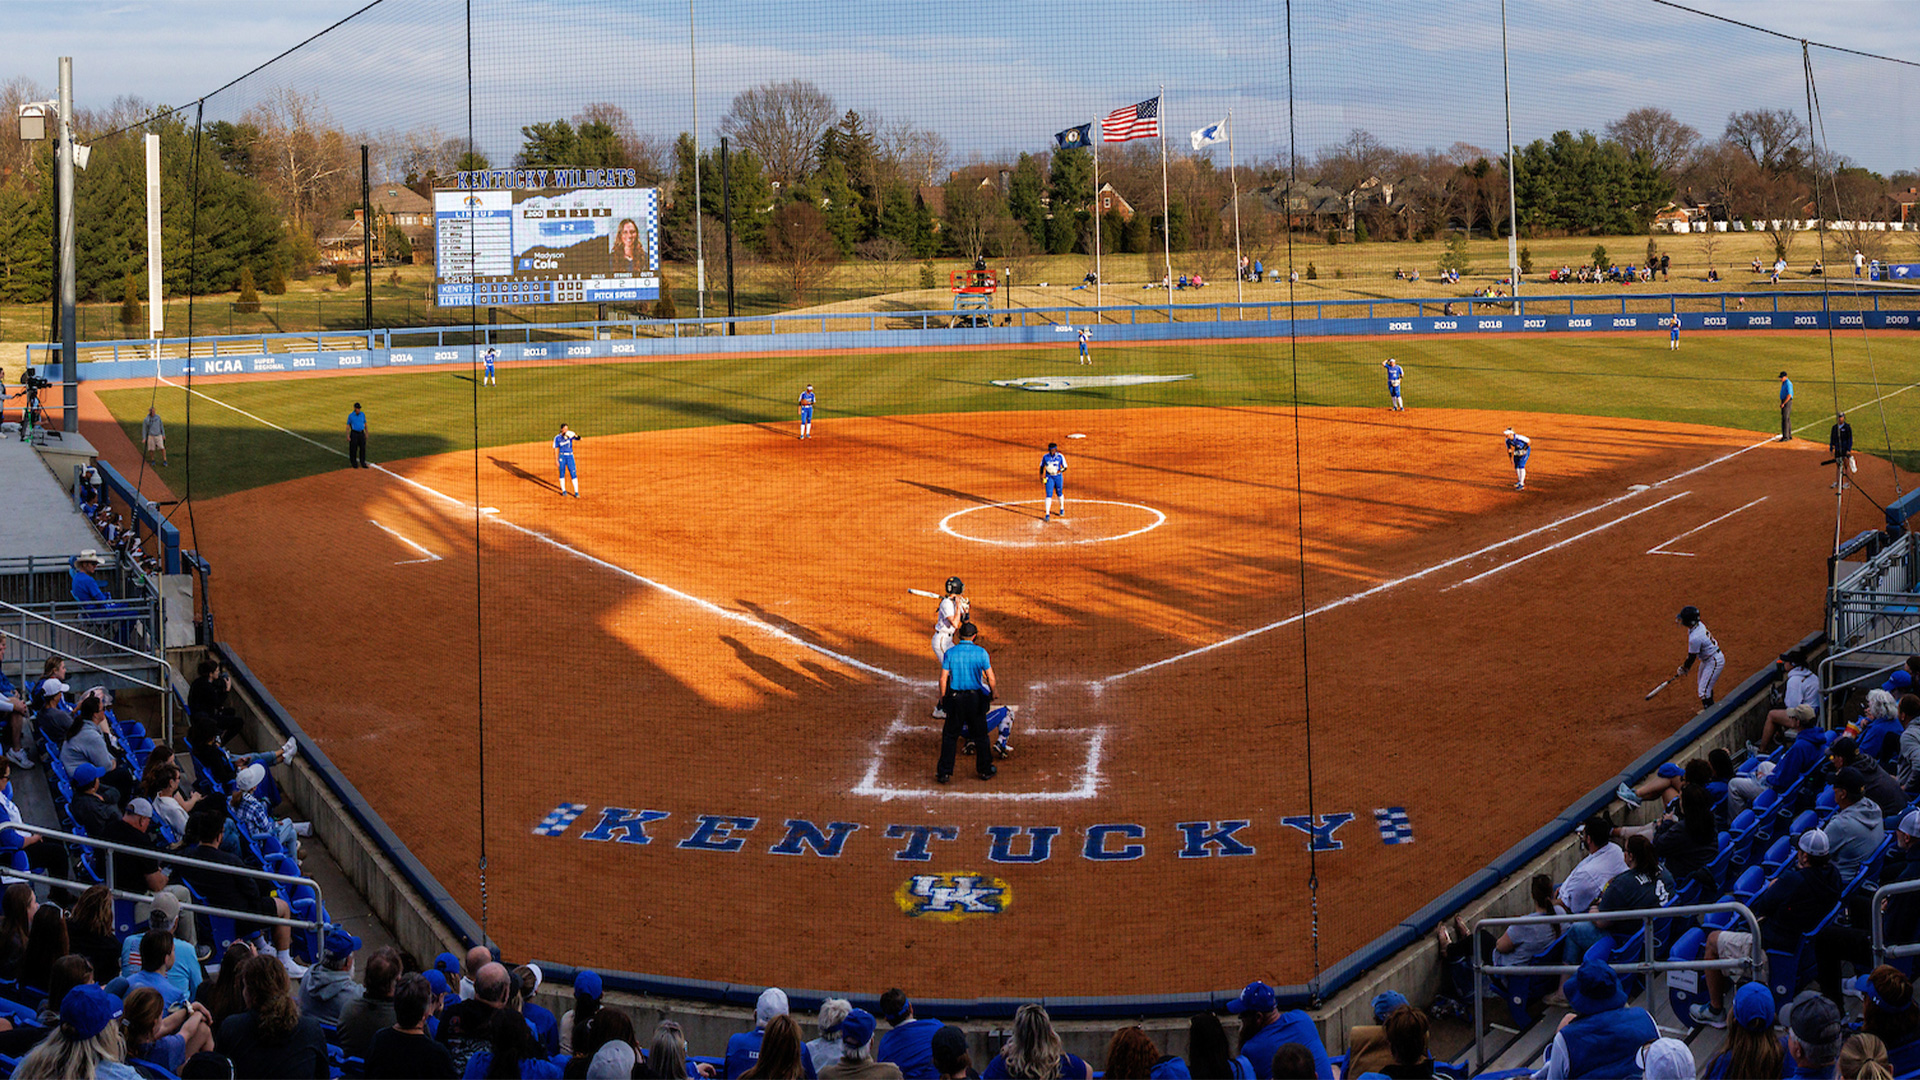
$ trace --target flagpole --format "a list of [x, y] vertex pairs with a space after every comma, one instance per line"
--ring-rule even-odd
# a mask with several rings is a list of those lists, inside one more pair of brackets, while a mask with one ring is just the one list
[[[1089, 140], [1093, 147], [1093, 182], [1094, 190], [1091, 205], [1095, 222], [1096, 244], [1095, 248], [1096, 266], [1096, 308], [1103, 308], [1104, 276], [1102, 266], [1101, 218], [1099, 193], [1098, 148], [1103, 137]], [[1096, 317], [1097, 321], [1104, 321], [1103, 313], [1097, 313]]]
[[1231, 108], [1227, 114], [1227, 131], [1230, 159], [1230, 174], [1234, 211], [1235, 251], [1234, 269], [1236, 280], [1236, 301], [1244, 304], [1243, 288], [1245, 278], [1241, 270], [1241, 239], [1237, 189], [1237, 161], [1235, 157]]
[[1165, 281], [1169, 311], [1169, 323], [1173, 322], [1173, 285], [1171, 272], [1170, 251], [1171, 209], [1168, 193], [1168, 172], [1165, 134], [1167, 123], [1164, 105], [1164, 84], [1161, 84], [1156, 106], [1159, 125], [1163, 180], [1163, 250]]

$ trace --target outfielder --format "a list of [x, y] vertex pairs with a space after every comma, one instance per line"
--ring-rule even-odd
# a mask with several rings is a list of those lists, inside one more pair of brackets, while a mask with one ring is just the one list
[[1676, 670], [1675, 677], [1681, 677], [1699, 660], [1698, 694], [1703, 710], [1714, 703], [1713, 692], [1714, 686], [1724, 666], [1724, 655], [1717, 642], [1701, 620], [1698, 607], [1689, 605], [1682, 608], [1676, 619], [1688, 632], [1688, 650], [1684, 663]]
[[[956, 576], [950, 576], [945, 583], [945, 595], [939, 602], [931, 639], [932, 650], [938, 664], [944, 661], [945, 655], [952, 646], [958, 627], [967, 620], [970, 613], [970, 600], [964, 596], [964, 582]], [[937, 702], [932, 717], [938, 719], [947, 718], [943, 702]]]
[[1058, 516], [1065, 517], [1064, 474], [1067, 466], [1063, 455], [1059, 452], [1057, 443], [1050, 443], [1042, 459], [1040, 472], [1043, 483], [1043, 522], [1048, 521], [1054, 513], [1051, 508], [1053, 497], [1058, 496], [1059, 502]]
[[1394, 358], [1387, 358], [1382, 365], [1386, 371], [1392, 411], [1404, 411], [1401, 387], [1404, 371]]
[[1504, 429], [1505, 447], [1516, 473], [1516, 482], [1514, 486], [1516, 490], [1524, 490], [1527, 464], [1531, 450], [1530, 438], [1519, 434], [1510, 427]]
[[1076, 330], [1079, 363], [1083, 365], [1090, 365], [1091, 361], [1089, 353], [1089, 330], [1085, 327], [1081, 327]]
[[1678, 350], [1680, 346], [1680, 322], [1676, 314], [1669, 319], [1669, 351]]
[[798, 398], [798, 408], [800, 423], [800, 439], [810, 438], [810, 431], [815, 402], [815, 393], [812, 385], [808, 384]]
[[489, 386], [495, 385], [495, 367], [497, 359], [497, 350], [490, 346], [483, 355], [484, 370], [483, 375], [483, 384]]
[[553, 440], [553, 446], [556, 450], [561, 494], [567, 494], [566, 481], [571, 476], [573, 480], [572, 496], [576, 498], [580, 497], [580, 491], [574, 452], [574, 443], [582, 437], [571, 431], [566, 423], [561, 423], [557, 434]]

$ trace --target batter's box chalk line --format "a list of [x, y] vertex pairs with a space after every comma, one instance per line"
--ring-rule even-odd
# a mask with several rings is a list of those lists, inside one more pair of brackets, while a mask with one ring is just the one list
[[1020, 783], [1019, 771], [1003, 764], [998, 776], [985, 787], [973, 779], [967, 762], [959, 762], [952, 786], [933, 784], [923, 787], [900, 787], [880, 782], [879, 777], [888, 749], [903, 735], [927, 736], [924, 749], [914, 748], [924, 758], [913, 762], [912, 767], [926, 775], [931, 773], [937, 757], [937, 740], [941, 726], [906, 722], [907, 705], [901, 711], [871, 750], [868, 765], [861, 779], [848, 793], [887, 801], [906, 798], [960, 800], [1001, 803], [1078, 801], [1096, 798], [1102, 790], [1101, 765], [1108, 728], [1104, 725], [1087, 728], [1023, 728], [1018, 724], [1016, 712], [1013, 738], [1016, 746], [1023, 737], [1085, 738], [1085, 756], [1069, 788], [1037, 791], [1004, 790], [995, 786]]

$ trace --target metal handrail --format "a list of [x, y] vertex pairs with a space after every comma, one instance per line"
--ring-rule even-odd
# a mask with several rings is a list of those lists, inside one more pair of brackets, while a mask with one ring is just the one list
[[[174, 730], [172, 724], [173, 695], [171, 683], [180, 676], [163, 654], [148, 654], [13, 604], [0, 601], [0, 611], [9, 611], [26, 618], [31, 618], [129, 654], [156, 667], [162, 674], [165, 684], [151, 682], [134, 675], [108, 668], [96, 661], [67, 653], [50, 645], [32, 640], [20, 634], [0, 628], [0, 635], [48, 654], [154, 691], [160, 695], [162, 732], [170, 740]], [[24, 675], [26, 658], [22, 657]]]
[[[1731, 912], [1746, 920], [1757, 944], [1760, 939], [1759, 920], [1744, 903], [1731, 900], [1704, 904], [1682, 905], [1649, 909], [1483, 918], [1477, 922], [1467, 944], [1474, 974], [1474, 1072], [1485, 1068], [1485, 998], [1487, 971], [1480, 954], [1477, 935], [1482, 927], [1497, 929], [1511, 926], [1587, 922], [1640, 920], [1646, 959], [1609, 965], [1617, 972], [1663, 972], [1675, 970], [1721, 970], [1745, 967], [1757, 978], [1766, 963], [1764, 950], [1756, 948], [1753, 955], [1743, 959], [1657, 961], [1652, 926], [1653, 921]], [[1578, 972], [1580, 964], [1510, 965], [1495, 969], [1501, 975], [1566, 975]]]
[[[5, 601], [0, 601], [0, 611], [12, 612], [59, 628], [100, 644], [171, 670], [163, 654], [150, 654], [136, 648], [93, 634], [78, 627]], [[25, 643], [53, 652], [50, 647], [38, 645], [16, 635], [11, 635]], [[138, 601], [122, 601], [114, 601], [114, 603], [141, 603]], [[70, 660], [75, 658], [62, 656]]]
[[1885, 884], [1876, 889], [1871, 902], [1871, 935], [1874, 966], [1880, 966], [1889, 957], [1897, 958], [1920, 955], [1920, 942], [1900, 945], [1888, 945], [1883, 938], [1885, 930], [1882, 919], [1884, 899], [1891, 895], [1920, 892], [1920, 880]]
[[[25, 832], [66, 843], [101, 850], [106, 855], [105, 882], [117, 897], [151, 903], [153, 896], [114, 889], [112, 855], [116, 852], [156, 859], [170, 865], [203, 868], [211, 871], [287, 884], [310, 886], [313, 890], [317, 913], [325, 910], [321, 886], [315, 879], [197, 859], [154, 848], [142, 848], [88, 836], [82, 836], [21, 821], [9, 821], [0, 826], [0, 832], [13, 831]], [[295, 920], [203, 905], [196, 902], [182, 902], [183, 909], [235, 918], [251, 922], [311, 928], [324, 931], [324, 920]], [[63, 885], [79, 885], [84, 889], [91, 884], [73, 879], [52, 878], [0, 866], [0, 877], [17, 877]]]

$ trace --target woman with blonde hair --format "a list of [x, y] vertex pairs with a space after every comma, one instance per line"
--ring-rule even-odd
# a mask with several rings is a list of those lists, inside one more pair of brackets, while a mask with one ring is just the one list
[[1064, 1052], [1061, 1040], [1043, 1006], [1036, 1002], [1020, 1006], [1014, 1019], [1012, 1037], [981, 1074], [983, 1080], [1091, 1080], [1092, 1070], [1088, 1063], [1074, 1055]]
[[125, 1048], [119, 1019], [123, 1013], [119, 1002], [96, 985], [88, 984], [73, 987], [64, 997], [59, 1013], [60, 1023], [45, 1039], [22, 1059], [12, 1075], [23, 1080], [139, 1080], [140, 1074], [124, 1062]]
[[1839, 1058], [1839, 1076], [1845, 1080], [1890, 1080], [1893, 1076], [1885, 1043], [1879, 1037], [1862, 1032], [1851, 1035], [1842, 1046]]

